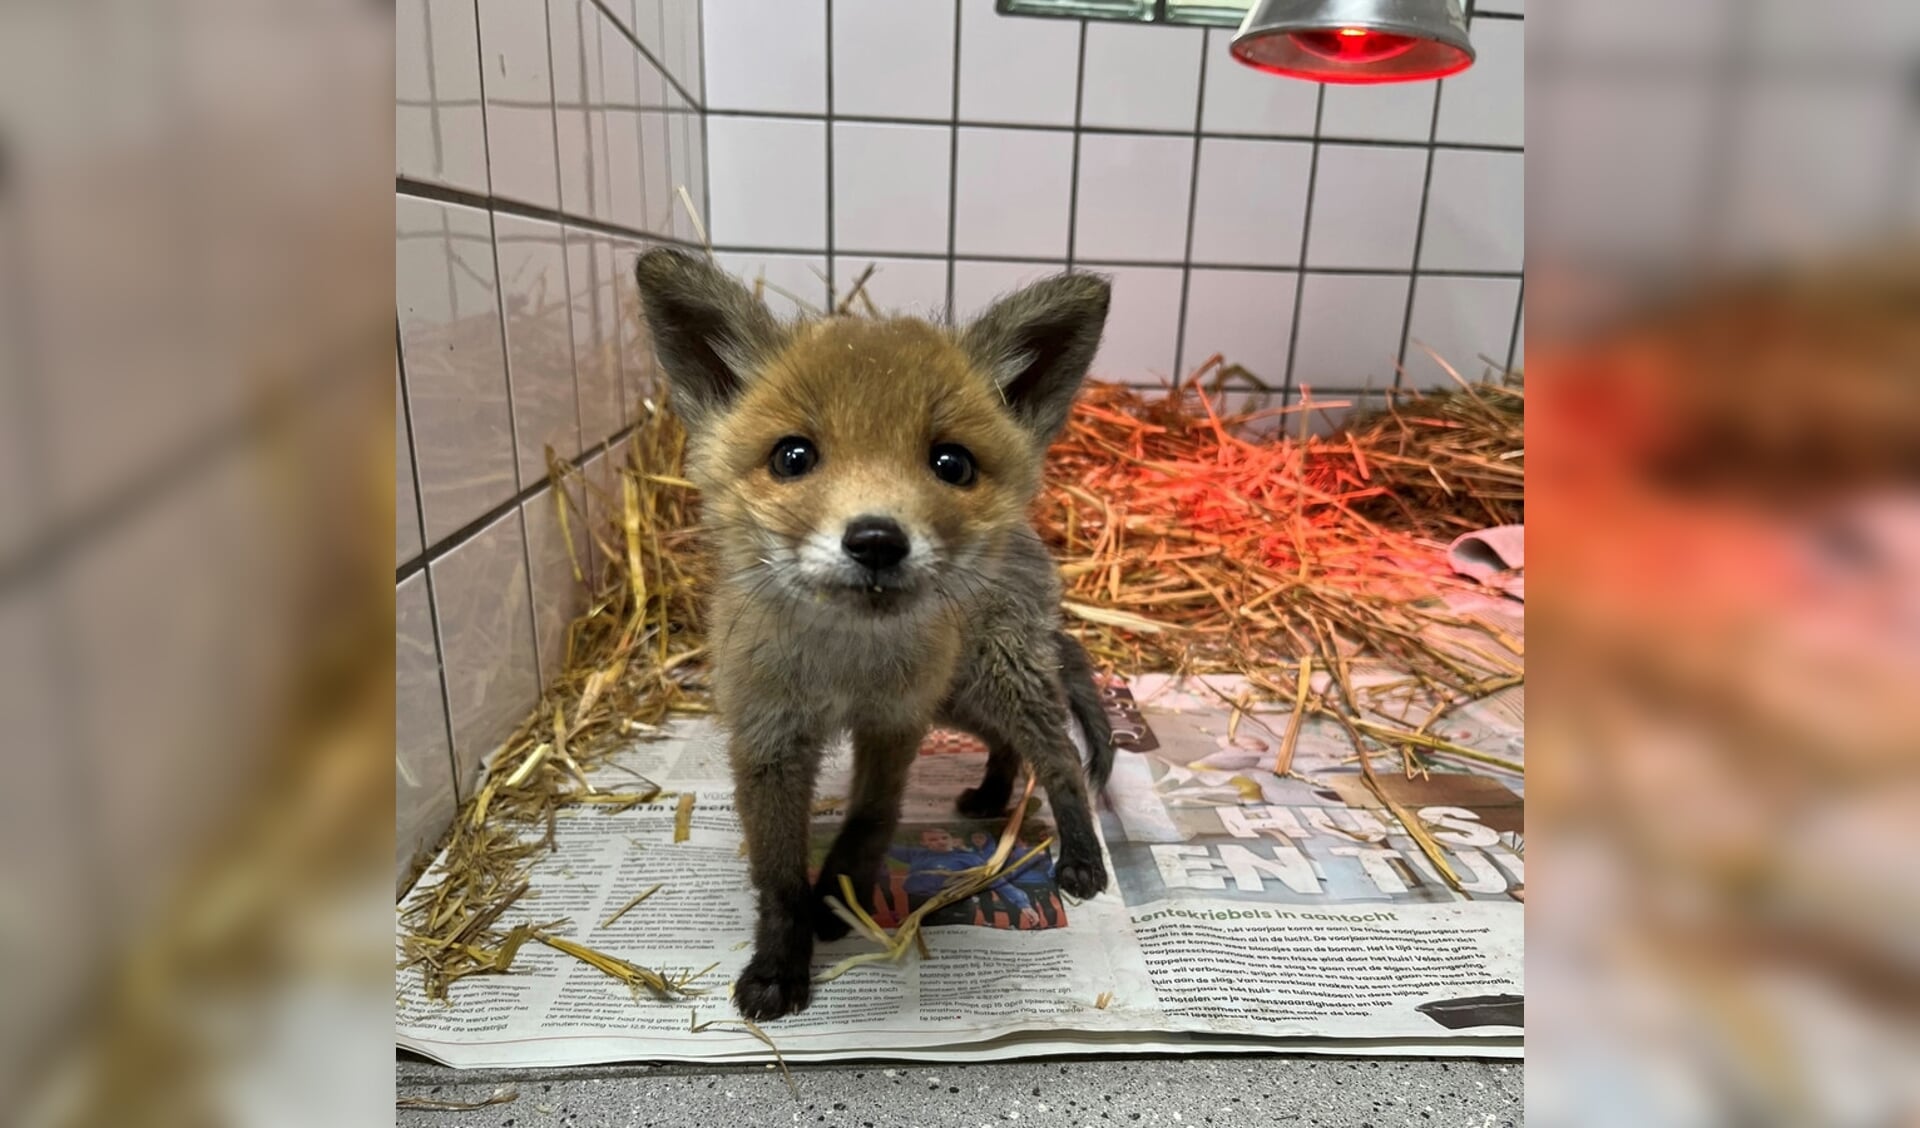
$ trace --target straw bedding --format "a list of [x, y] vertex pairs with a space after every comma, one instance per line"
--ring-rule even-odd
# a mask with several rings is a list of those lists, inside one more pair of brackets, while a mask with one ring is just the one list
[[[1295, 707], [1277, 770], [1285, 772], [1301, 716], [1320, 711], [1345, 726], [1370, 777], [1366, 751], [1397, 750], [1409, 771], [1427, 754], [1473, 756], [1424, 731], [1448, 708], [1520, 682], [1521, 672], [1492, 642], [1517, 653], [1519, 643], [1447, 612], [1433, 596], [1451, 583], [1441, 549], [1459, 531], [1523, 520], [1523, 386], [1517, 377], [1403, 397], [1322, 437], [1309, 434], [1313, 405], [1238, 416], [1221, 413], [1218, 357], [1182, 386], [1156, 393], [1092, 382], [1049, 460], [1049, 486], [1035, 506], [1035, 523], [1062, 563], [1068, 622], [1107, 671], [1231, 672], [1244, 676], [1257, 694]], [[427, 996], [442, 1000], [461, 977], [506, 972], [526, 940], [553, 946], [654, 997], [684, 997], [718, 985], [664, 975], [557, 935], [564, 921], [506, 926], [501, 919], [526, 894], [530, 869], [552, 849], [556, 811], [574, 804], [613, 810], [670, 797], [649, 781], [595, 771], [620, 746], [657, 735], [670, 715], [707, 712], [695, 495], [680, 474], [686, 435], [663, 404], [639, 423], [618, 476], [618, 495], [599, 498], [614, 522], [591, 529], [598, 569], [576, 560], [576, 575], [593, 592], [589, 611], [570, 627], [565, 668], [536, 709], [490, 760], [485, 780], [454, 821], [445, 862], [402, 904], [401, 971], [419, 974]], [[1425, 722], [1386, 723], [1372, 686], [1356, 687], [1351, 674], [1360, 664], [1385, 665], [1402, 675], [1393, 687], [1427, 711]], [[555, 499], [568, 529], [586, 520], [585, 494], [601, 489], [574, 470], [554, 463]], [[881, 945], [876, 958], [899, 959], [909, 950], [911, 929], [887, 935], [862, 919], [859, 931]], [[1483, 632], [1488, 646], [1459, 639]]]

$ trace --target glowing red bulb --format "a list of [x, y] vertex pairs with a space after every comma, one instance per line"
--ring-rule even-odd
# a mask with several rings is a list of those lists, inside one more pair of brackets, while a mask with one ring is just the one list
[[1414, 37], [1351, 27], [1334, 31], [1318, 30], [1292, 33], [1291, 38], [1300, 48], [1320, 58], [1341, 64], [1364, 65], [1387, 60], [1409, 52], [1422, 41]]

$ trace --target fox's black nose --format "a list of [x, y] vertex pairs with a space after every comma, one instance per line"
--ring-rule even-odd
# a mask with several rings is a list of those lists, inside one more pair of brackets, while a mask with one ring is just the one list
[[843, 536], [843, 550], [854, 560], [867, 568], [877, 571], [897, 565], [909, 554], [910, 544], [905, 531], [891, 517], [861, 516], [848, 523]]

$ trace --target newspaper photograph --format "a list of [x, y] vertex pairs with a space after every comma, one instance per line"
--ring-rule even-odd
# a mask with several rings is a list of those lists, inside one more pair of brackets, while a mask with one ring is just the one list
[[[399, 972], [397, 1044], [455, 1067], [583, 1065], [625, 1060], [765, 1060], [770, 1038], [786, 1061], [874, 1058], [969, 1060], [1054, 1053], [1254, 1051], [1519, 1057], [1522, 1019], [1523, 815], [1519, 776], [1488, 769], [1411, 773], [1377, 753], [1373, 787], [1366, 785], [1345, 732], [1322, 717], [1303, 721], [1285, 775], [1275, 774], [1287, 712], [1234, 707], [1245, 688], [1225, 678], [1184, 682], [1149, 675], [1106, 689], [1118, 754], [1099, 824], [1113, 881], [1102, 895], [1078, 902], [1056, 888], [1050, 852], [925, 919], [919, 949], [816, 983], [810, 1008], [755, 1030], [737, 1020], [727, 989], [750, 955], [755, 906], [720, 731], [704, 719], [677, 724], [665, 738], [634, 744], [606, 772], [634, 772], [666, 789], [660, 799], [614, 812], [579, 806], [560, 810], [553, 844], [510, 916], [706, 991], [671, 1001], [638, 992], [580, 960], [539, 944], [525, 944], [508, 973], [464, 977], [443, 1002], [426, 999], [416, 973]], [[969, 736], [937, 731], [924, 741], [874, 901], [874, 921], [889, 930], [996, 849], [1008, 820], [965, 818], [953, 800], [982, 776], [986, 750]], [[1449, 715], [1449, 737], [1520, 759], [1519, 687]], [[844, 814], [851, 754], [831, 752], [818, 786], [811, 861], [820, 864]], [[1052, 837], [1051, 814], [1037, 791], [1012, 854], [1019, 859]], [[875, 944], [857, 935], [816, 947], [815, 976]], [[1447, 864], [1445, 876], [1393, 814], [1393, 807], [1418, 819]], [[692, 808], [676, 834], [684, 795]]]

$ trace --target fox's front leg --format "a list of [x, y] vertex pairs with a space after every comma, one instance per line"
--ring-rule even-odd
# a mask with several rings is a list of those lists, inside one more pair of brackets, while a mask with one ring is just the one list
[[1006, 739], [1020, 750], [1046, 793], [1056, 820], [1060, 849], [1055, 878], [1060, 889], [1080, 899], [1092, 898], [1106, 888], [1109, 880], [1094, 827], [1088, 789], [1078, 754], [1066, 732], [1067, 709], [1048, 700], [1027, 699], [1001, 721], [1008, 726]]
[[839, 878], [847, 875], [863, 908], [873, 909], [873, 890], [879, 882], [887, 850], [899, 820], [902, 796], [912, 763], [929, 724], [916, 720], [903, 722], [855, 724], [853, 735], [854, 764], [852, 792], [846, 819], [822, 867], [816, 887], [816, 933], [822, 940], [836, 940], [848, 934], [849, 926], [822, 903], [827, 896], [844, 900]]
[[[1047, 793], [1056, 821], [1061, 848], [1055, 878], [1061, 890], [1084, 900], [1106, 889], [1108, 878], [1093, 823], [1087, 783], [1076, 750], [1067, 733], [1068, 711], [1062, 690], [1039, 666], [1039, 660], [1020, 649], [1009, 647], [989, 654], [970, 671], [968, 682], [949, 705], [953, 721], [984, 739], [990, 748], [1010, 750], [1009, 762], [1025, 761]], [[1004, 771], [990, 760], [989, 773], [981, 788], [996, 786], [996, 771]]]
[[813, 943], [812, 892], [806, 876], [813, 791], [822, 744], [815, 734], [764, 726], [747, 728], [735, 735], [730, 752], [735, 783], [735, 797], [746, 838], [751, 878], [759, 899], [754, 954], [734, 986], [736, 1008], [748, 1019], [767, 1020], [804, 1009], [810, 999], [810, 966]]

